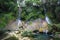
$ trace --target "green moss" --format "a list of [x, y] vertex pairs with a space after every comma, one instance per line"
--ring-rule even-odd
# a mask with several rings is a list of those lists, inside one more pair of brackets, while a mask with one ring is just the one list
[[10, 37], [4, 40], [17, 40], [19, 39], [14, 36], [13, 36], [11, 37]]
[[24, 31], [21, 35], [24, 37], [34, 37], [34, 36], [33, 32], [29, 31]]

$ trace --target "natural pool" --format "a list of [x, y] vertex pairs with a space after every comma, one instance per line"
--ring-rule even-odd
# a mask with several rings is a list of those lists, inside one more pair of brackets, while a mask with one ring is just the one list
[[40, 33], [36, 35], [35, 34], [34, 40], [49, 40], [51, 38], [50, 35], [44, 33]]

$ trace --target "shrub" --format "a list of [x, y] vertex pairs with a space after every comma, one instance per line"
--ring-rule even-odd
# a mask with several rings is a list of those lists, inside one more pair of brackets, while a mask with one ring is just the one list
[[60, 40], [60, 38], [54, 38], [54, 40]]
[[28, 31], [24, 31], [24, 33], [23, 31], [21, 35], [24, 37], [33, 37], [34, 36], [33, 32], [29, 31], [28, 33]]

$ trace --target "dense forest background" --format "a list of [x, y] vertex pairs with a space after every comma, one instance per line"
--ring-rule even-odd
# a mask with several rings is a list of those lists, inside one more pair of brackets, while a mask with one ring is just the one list
[[[22, 19], [20, 20], [26, 21], [33, 20], [39, 18], [45, 19], [43, 18], [45, 18], [45, 14], [51, 19], [54, 24], [59, 24], [60, 22], [60, 2], [59, 4], [60, 1], [58, 0], [49, 0], [45, 3], [43, 5], [43, 2], [38, 1], [40, 0], [35, 0], [31, 1], [33, 0], [27, 0], [29, 1], [26, 0], [26, 4], [25, 2], [26, 5], [22, 7], [22, 4], [21, 6], [22, 10], [20, 18]], [[18, 15], [18, 9], [16, 0], [0, 0], [0, 27], [2, 28], [6, 26], [10, 21], [15, 20], [17, 19]], [[35, 5], [33, 5], [33, 2], [37, 4]], [[46, 9], [46, 13], [44, 9], [44, 7]]]
[[10, 21], [16, 19], [17, 11], [17, 5], [15, 0], [0, 0], [0, 27], [2, 27], [6, 26], [9, 22]]

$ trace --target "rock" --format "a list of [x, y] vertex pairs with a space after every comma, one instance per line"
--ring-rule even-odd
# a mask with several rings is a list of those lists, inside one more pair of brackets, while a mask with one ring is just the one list
[[20, 32], [18, 31], [14, 31], [16, 34]]
[[52, 40], [54, 39], [49, 39]]
[[[15, 31], [20, 29], [18, 28], [22, 26], [22, 22], [21, 22], [17, 20], [13, 22], [14, 23], [9, 24], [4, 28], [7, 30]], [[17, 23], [19, 22], [19, 24]]]
[[[30, 31], [39, 30], [41, 33], [41, 31], [44, 32], [46, 31], [44, 30], [48, 30], [48, 25], [46, 21], [45, 20], [37, 19], [33, 21], [30, 21], [33, 23], [29, 24], [31, 22], [26, 22], [24, 26], [25, 28], [24, 29], [28, 31]], [[39, 29], [43, 29], [41, 30]], [[47, 32], [48, 32], [49, 31], [47, 31]]]
[[24, 37], [22, 40], [30, 40], [28, 37]]

